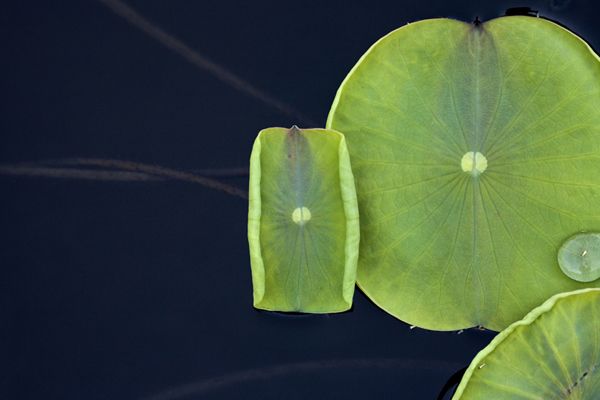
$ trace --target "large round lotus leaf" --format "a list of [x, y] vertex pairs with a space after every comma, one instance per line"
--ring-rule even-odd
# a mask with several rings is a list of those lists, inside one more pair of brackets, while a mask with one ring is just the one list
[[321, 129], [299, 129], [295, 126], [290, 129], [272, 128], [262, 130], [255, 141], [250, 162], [248, 233], [251, 260], [254, 304], [256, 308], [277, 311], [295, 311], [317, 313], [339, 312], [351, 308], [355, 284], [359, 235], [358, 209], [353, 177], [344, 136], [338, 132]]
[[524, 319], [513, 324], [503, 331], [485, 348], [476, 356], [465, 373], [453, 399], [470, 400], [488, 399], [501, 400], [529, 399], [534, 400], [559, 399], [596, 400], [600, 399], [600, 289], [586, 289], [556, 295], [528, 314]]
[[409, 323], [430, 329], [449, 330], [481, 325], [496, 330], [502, 329], [555, 293], [600, 285], [600, 280], [582, 284], [564, 276], [557, 263], [557, 252], [563, 241], [581, 231], [600, 231], [600, 62], [588, 45], [568, 30], [546, 20], [521, 16], [498, 18], [482, 24], [470, 24], [448, 19], [428, 20], [404, 26], [379, 40], [360, 60], [342, 84], [333, 103], [327, 126], [345, 133], [356, 180], [361, 222], [361, 241], [357, 283], [374, 302], [388, 312]]

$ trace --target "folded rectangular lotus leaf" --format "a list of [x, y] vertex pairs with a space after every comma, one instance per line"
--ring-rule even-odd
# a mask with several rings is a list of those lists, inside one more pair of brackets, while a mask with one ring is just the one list
[[359, 235], [359, 219], [354, 182], [344, 136], [337, 131], [321, 129], [300, 129], [294, 126], [290, 129], [280, 128], [269, 128], [261, 131], [254, 143], [250, 164], [248, 232], [252, 272], [254, 307], [265, 310], [319, 313], [341, 312], [351, 308], [355, 283]]

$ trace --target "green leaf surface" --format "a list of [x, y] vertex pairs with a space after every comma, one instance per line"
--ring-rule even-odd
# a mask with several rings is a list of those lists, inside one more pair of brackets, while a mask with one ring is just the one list
[[344, 136], [337, 131], [321, 129], [299, 129], [295, 126], [290, 129], [280, 128], [269, 128], [261, 131], [255, 141], [251, 156], [250, 170], [248, 230], [253, 284], [254, 306], [264, 310], [321, 313], [341, 312], [351, 308], [355, 284], [359, 242], [359, 222], [355, 186]]
[[470, 365], [456, 391], [453, 400], [472, 400], [483, 399], [506, 400], [551, 400], [555, 399], [590, 400], [600, 399], [600, 289], [585, 289], [556, 295], [532, 311], [523, 319], [513, 324], [496, 336], [493, 341], [476, 356]]
[[410, 324], [434, 330], [452, 330], [481, 325], [497, 331], [522, 317], [532, 308], [555, 293], [600, 285], [600, 280], [582, 284], [564, 276], [557, 263], [557, 252], [564, 240], [581, 231], [600, 231], [600, 62], [585, 42], [557, 24], [538, 18], [517, 16], [499, 18], [477, 25], [446, 19], [427, 20], [407, 25], [378, 40], [359, 61], [338, 89], [326, 126], [345, 133], [356, 180], [361, 223], [361, 241], [357, 283], [378, 306]]

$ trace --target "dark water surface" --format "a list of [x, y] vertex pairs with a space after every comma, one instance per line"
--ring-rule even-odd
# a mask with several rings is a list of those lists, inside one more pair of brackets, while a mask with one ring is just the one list
[[[380, 310], [357, 291], [353, 311], [329, 316], [286, 316], [252, 309], [250, 270], [246, 236], [246, 201], [187, 182], [103, 182], [64, 179], [0, 177], [0, 399], [238, 399], [369, 398], [434, 399], [446, 381], [492, 339], [494, 333], [470, 330], [461, 334], [432, 332], [411, 328]], [[122, 159], [187, 169], [246, 166], [255, 134], [265, 126], [307, 125], [228, 85], [196, 67], [96, 1], [4, 1], [0, 14], [1, 72], [0, 164], [78, 156]], [[406, 2], [278, 1], [259, 2], [146, 0], [126, 3], [195, 50], [323, 125], [337, 86], [361, 54], [380, 36], [410, 21], [447, 15], [464, 20], [489, 19], [524, 3], [426, 0]], [[524, 4], [575, 29], [594, 46], [600, 46], [600, 31], [594, 1], [551, 1]], [[246, 179], [230, 180], [245, 189]]]

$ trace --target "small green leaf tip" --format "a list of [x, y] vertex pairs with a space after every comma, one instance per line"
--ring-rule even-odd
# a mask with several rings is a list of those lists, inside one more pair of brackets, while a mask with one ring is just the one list
[[290, 128], [271, 128], [262, 130], [255, 141], [251, 157], [248, 228], [253, 284], [254, 304], [256, 308], [274, 311], [288, 311], [314, 313], [329, 313], [345, 311], [351, 308], [355, 283], [359, 238], [358, 211], [354, 182], [344, 136], [337, 131], [321, 129], [300, 129], [295, 125]]
[[584, 282], [591, 282], [600, 278], [600, 233], [579, 233], [566, 240], [560, 248], [558, 252], [558, 261], [560, 268], [564, 274], [575, 281]]

